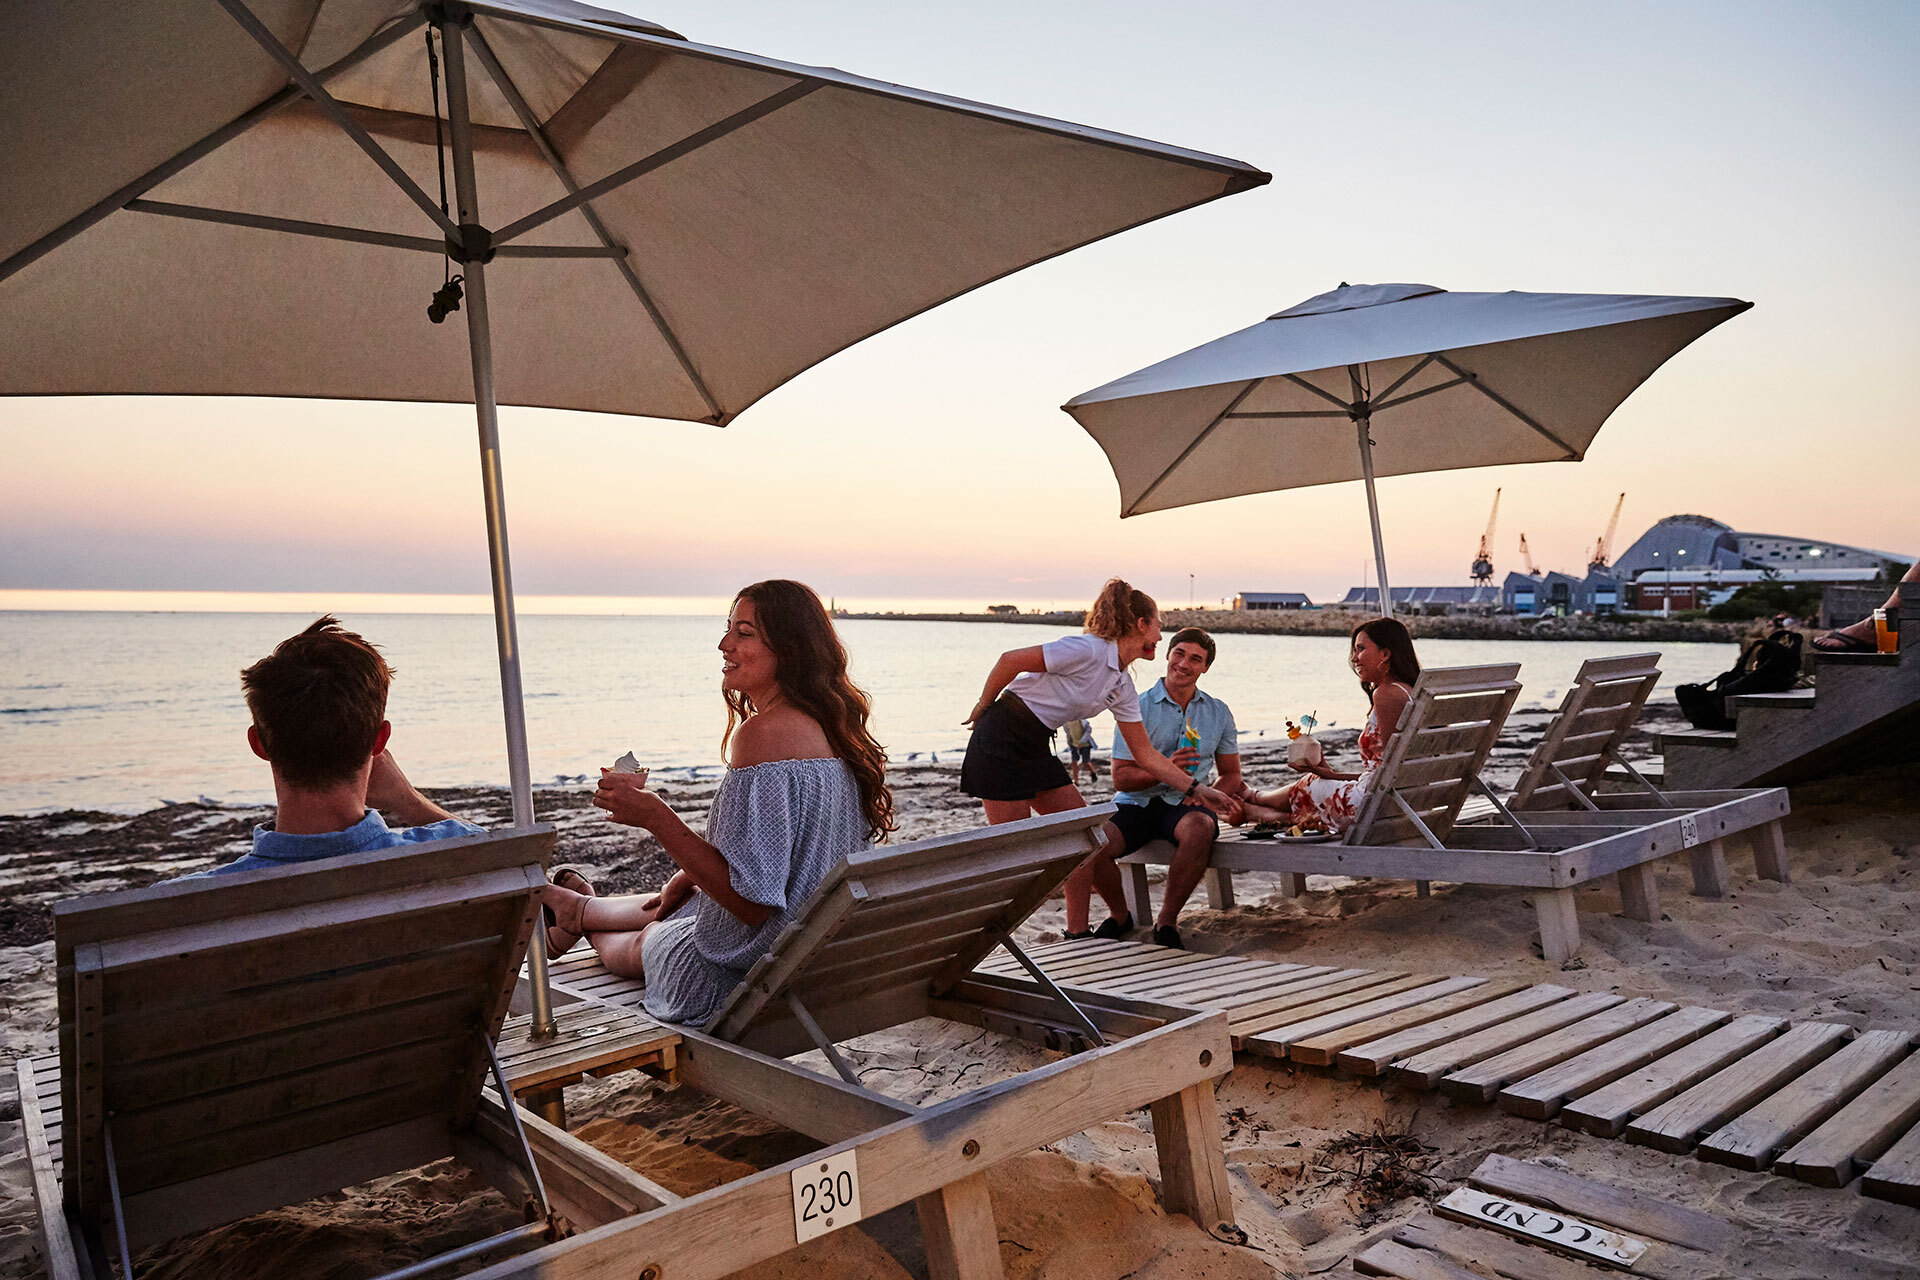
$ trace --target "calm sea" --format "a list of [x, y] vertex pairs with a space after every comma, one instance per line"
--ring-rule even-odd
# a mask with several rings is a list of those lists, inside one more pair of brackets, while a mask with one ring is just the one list
[[[272, 797], [267, 769], [248, 752], [238, 671], [304, 623], [285, 613], [0, 612], [0, 813], [28, 813], [67, 807], [136, 811], [167, 801], [255, 802]], [[520, 621], [532, 772], [537, 785], [580, 781], [628, 750], [659, 770], [717, 769], [725, 715], [718, 691], [721, 618], [680, 616], [523, 616]], [[389, 707], [395, 755], [421, 785], [504, 785], [506, 774], [491, 620], [472, 615], [347, 614], [343, 621], [381, 645], [397, 672]], [[1054, 632], [1023, 624], [847, 621], [840, 624], [857, 680], [874, 697], [876, 733], [897, 761], [916, 753], [956, 757], [967, 737], [961, 723], [997, 653], [1051, 638]], [[1321, 637], [1222, 636], [1219, 660], [1203, 686], [1232, 705], [1243, 736], [1274, 733], [1287, 718], [1316, 712], [1324, 728], [1352, 727], [1364, 719], [1365, 705], [1344, 663], [1345, 641]], [[1584, 658], [1635, 649], [1621, 644], [1427, 641], [1420, 652], [1430, 666], [1520, 659], [1526, 689], [1520, 705], [1551, 708]], [[1665, 698], [1674, 684], [1709, 678], [1732, 663], [1730, 645], [1664, 644]], [[1142, 690], [1163, 672], [1159, 662], [1135, 667]], [[1101, 746], [1109, 745], [1111, 721], [1094, 725]]]

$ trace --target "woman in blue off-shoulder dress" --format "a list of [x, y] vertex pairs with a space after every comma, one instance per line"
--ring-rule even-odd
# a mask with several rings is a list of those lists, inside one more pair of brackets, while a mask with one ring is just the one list
[[555, 922], [549, 929], [549, 950], [562, 951], [584, 935], [610, 972], [646, 981], [645, 1009], [658, 1020], [703, 1023], [791, 922], [834, 863], [894, 830], [892, 798], [884, 780], [885, 754], [868, 730], [869, 700], [848, 678], [846, 653], [819, 598], [801, 583], [774, 579], [745, 588], [735, 599], [722, 641], [722, 691], [730, 713], [723, 749], [730, 767], [711, 805], [705, 837], [693, 832], [646, 783], [646, 774], [604, 772], [593, 802], [614, 821], [653, 833], [679, 869], [657, 895], [603, 898], [552, 884], [542, 890]]

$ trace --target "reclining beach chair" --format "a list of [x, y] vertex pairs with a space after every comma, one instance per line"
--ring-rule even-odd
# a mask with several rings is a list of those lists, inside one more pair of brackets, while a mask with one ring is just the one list
[[[1785, 791], [1677, 793], [1651, 809], [1637, 796], [1583, 796], [1593, 807], [1515, 812], [1479, 776], [1519, 692], [1517, 664], [1424, 670], [1355, 822], [1340, 842], [1291, 844], [1248, 838], [1244, 832], [1224, 834], [1213, 850], [1215, 870], [1281, 872], [1284, 892], [1299, 893], [1307, 873], [1413, 880], [1423, 888], [1434, 880], [1532, 889], [1545, 959], [1557, 965], [1578, 953], [1579, 933], [1573, 890], [1591, 880], [1620, 872], [1629, 915], [1658, 919], [1649, 862], [1695, 847], [1696, 891], [1718, 895], [1725, 880], [1722, 838], [1784, 817], [1787, 807]], [[1602, 706], [1589, 691], [1571, 717], [1559, 717], [1537, 757], [1547, 778], [1565, 750], [1577, 751], [1592, 727], [1585, 708]], [[1172, 845], [1158, 841], [1119, 861], [1130, 878], [1129, 895], [1146, 904], [1146, 865], [1172, 861]], [[1784, 858], [1764, 851], [1759, 856], [1761, 874], [1784, 878]], [[1461, 821], [1470, 797], [1477, 790], [1484, 819]], [[1537, 781], [1528, 791], [1529, 802], [1548, 803]], [[1560, 783], [1567, 804], [1577, 804]], [[1576, 685], [1569, 704], [1584, 692]], [[1617, 724], [1608, 734], [1625, 736]]]
[[[1704, 838], [1689, 850], [1696, 896], [1716, 897], [1724, 894], [1727, 877], [1724, 841], [1728, 835], [1750, 834], [1758, 876], [1786, 883], [1790, 877], [1782, 821], [1791, 806], [1785, 788], [1756, 788], [1669, 792], [1648, 779], [1623, 755], [1623, 746], [1660, 677], [1657, 652], [1586, 660], [1506, 803], [1511, 811], [1527, 815], [1560, 809], [1603, 815], [1608, 823], [1663, 820], [1660, 810], [1686, 811]], [[1617, 873], [1624, 915], [1650, 923], [1660, 919], [1657, 884], [1652, 861], [1624, 867]], [[1601, 787], [1611, 767], [1619, 770], [1628, 790], [1611, 793]]]
[[[792, 924], [702, 1029], [679, 1028], [676, 1079], [813, 1137], [858, 1151], [861, 1215], [916, 1200], [933, 1276], [998, 1277], [1001, 1271], [984, 1169], [1144, 1106], [1152, 1108], [1164, 1206], [1216, 1231], [1234, 1221], [1212, 1081], [1232, 1067], [1226, 1014], [1163, 1004], [1071, 999], [1014, 943], [1011, 934], [1100, 843], [1111, 804], [856, 853], [831, 870]], [[865, 1089], [838, 1044], [925, 1016], [967, 1023], [1077, 1054], [924, 1110]], [[755, 1211], [714, 1220], [713, 1234], [675, 1232], [662, 1210], [556, 1246], [582, 1261], [615, 1256], [658, 1263], [660, 1276], [722, 1275], [793, 1246], [796, 1234], [787, 1169], [753, 1176], [684, 1203], [684, 1212], [725, 1191]], [[552, 965], [553, 995], [564, 1019], [570, 1001], [638, 1011], [644, 984], [609, 974], [589, 950]], [[972, 972], [998, 946], [1017, 957], [1032, 981], [1005, 981]], [[838, 1080], [782, 1060], [814, 1048], [826, 1057]], [[509, 1262], [484, 1273], [488, 1280], [535, 1273]], [[794, 1167], [818, 1169], [826, 1157], [816, 1153]]]
[[[61, 1046], [57, 1062], [22, 1058], [17, 1067], [32, 1175], [53, 1280], [108, 1276], [116, 1254], [124, 1277], [142, 1248], [458, 1154], [531, 1209], [527, 1225], [442, 1255], [441, 1264], [539, 1244], [562, 1232], [514, 1112], [483, 1096], [483, 1084], [500, 1076], [491, 1043], [506, 1013], [527, 940], [540, 918], [536, 896], [553, 843], [552, 828], [540, 827], [79, 898], [54, 907]], [[622, 1180], [593, 1149], [561, 1134], [541, 1155], [549, 1176], [577, 1166], [617, 1188]]]

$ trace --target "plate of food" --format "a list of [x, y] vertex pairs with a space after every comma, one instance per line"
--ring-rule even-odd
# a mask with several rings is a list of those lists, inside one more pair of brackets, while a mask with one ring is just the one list
[[1250, 840], [1272, 841], [1282, 843], [1323, 843], [1336, 839], [1335, 835], [1316, 824], [1300, 824], [1288, 825], [1264, 821], [1246, 832], [1242, 838]]

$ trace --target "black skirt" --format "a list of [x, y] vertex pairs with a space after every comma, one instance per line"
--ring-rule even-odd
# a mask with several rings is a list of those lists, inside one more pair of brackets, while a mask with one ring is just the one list
[[981, 714], [976, 722], [966, 750], [961, 773], [961, 788], [966, 795], [985, 800], [1010, 801], [1031, 800], [1042, 792], [1069, 785], [1068, 772], [1051, 750], [1048, 727], [1014, 694], [1004, 694]]

